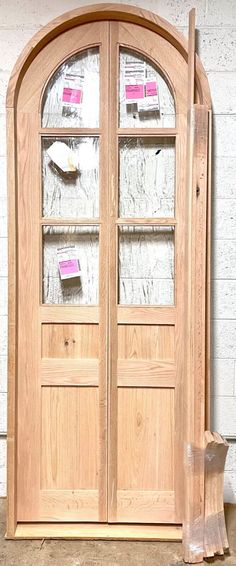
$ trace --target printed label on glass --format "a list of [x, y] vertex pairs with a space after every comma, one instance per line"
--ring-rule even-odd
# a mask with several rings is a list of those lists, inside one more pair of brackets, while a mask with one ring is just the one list
[[58, 267], [61, 280], [68, 279], [78, 277], [81, 275], [81, 269], [79, 260], [76, 256], [77, 254], [75, 246], [66, 246], [57, 249]]

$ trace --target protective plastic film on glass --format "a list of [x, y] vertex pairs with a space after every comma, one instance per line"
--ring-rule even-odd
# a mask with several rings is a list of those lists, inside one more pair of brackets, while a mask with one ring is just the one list
[[119, 304], [146, 305], [156, 305], [158, 306], [174, 304], [174, 227], [157, 226], [143, 226], [123, 226], [119, 228]]
[[48, 217], [83, 218], [93, 218], [99, 216], [99, 139], [95, 137], [46, 137], [42, 139], [42, 164], [43, 216]]
[[56, 304], [98, 305], [99, 278], [99, 230], [98, 226], [45, 226], [43, 229], [43, 303]]
[[72, 56], [61, 65], [53, 75], [49, 81], [43, 96], [42, 115], [42, 127], [99, 127], [99, 48], [91, 48]]
[[173, 138], [142, 138], [120, 138], [119, 145], [119, 215], [124, 218], [133, 217], [147, 218], [150, 217], [174, 217], [175, 174], [175, 142]]
[[121, 128], [139, 128], [152, 127], [157, 128], [166, 127], [170, 128], [175, 127], [175, 107], [173, 95], [166, 81], [159, 70], [150, 60], [135, 52], [123, 47], [120, 51], [120, 66], [119, 95], [120, 99], [119, 108], [119, 123]]

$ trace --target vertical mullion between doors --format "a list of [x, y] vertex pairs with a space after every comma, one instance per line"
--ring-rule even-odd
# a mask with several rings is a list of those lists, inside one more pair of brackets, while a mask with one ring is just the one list
[[99, 481], [99, 522], [107, 522], [107, 433], [108, 435], [107, 420], [108, 386], [108, 366], [107, 362], [108, 350], [108, 264], [107, 260], [108, 252], [108, 233], [107, 229], [108, 217], [108, 175], [107, 160], [109, 144], [108, 136], [109, 76], [109, 22], [103, 22], [103, 28], [102, 41], [100, 49], [100, 125], [101, 129], [100, 144], [100, 164], [99, 187], [100, 226], [99, 243], [99, 332]]
[[118, 211], [118, 142], [117, 138], [118, 116], [118, 102], [117, 98], [118, 76], [118, 28], [119, 24], [115, 22], [110, 22], [110, 41], [109, 64], [109, 132], [108, 136], [109, 140], [109, 205], [109, 367], [108, 371], [109, 387], [108, 412], [108, 522], [115, 522], [117, 515], [117, 346], [117, 336], [118, 332], [117, 323], [117, 287], [118, 273], [117, 250], [117, 229], [116, 222]]

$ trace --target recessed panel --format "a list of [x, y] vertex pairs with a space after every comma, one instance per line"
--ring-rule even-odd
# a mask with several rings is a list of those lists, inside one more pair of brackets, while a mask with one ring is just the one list
[[91, 218], [99, 216], [99, 140], [95, 137], [44, 137], [42, 140], [42, 184], [43, 216], [48, 217], [81, 218]]
[[118, 446], [117, 450], [118, 460], [118, 489], [171, 491], [174, 487], [174, 390], [170, 389], [118, 388]]
[[139, 138], [121, 138], [119, 142], [119, 213], [120, 217], [136, 217], [141, 218], [170, 217], [174, 217], [175, 170], [175, 144], [173, 138]]
[[99, 354], [99, 329], [98, 325], [92, 324], [42, 324], [42, 358], [98, 358]]
[[118, 325], [118, 359], [130, 359], [134, 360], [139, 359], [147, 360], [174, 361], [175, 353], [175, 327], [162, 325], [158, 326], [154, 325]]
[[60, 65], [49, 81], [44, 93], [42, 109], [42, 127], [89, 127], [94, 128], [99, 126], [99, 48], [92, 48], [83, 51], [72, 56]]
[[75, 490], [82, 489], [98, 489], [98, 456], [99, 444], [98, 391], [98, 387], [42, 387], [42, 419], [41, 452], [42, 456], [41, 473], [41, 489]]
[[[43, 229], [43, 302], [49, 304], [63, 304], [92, 305], [98, 304], [99, 277], [99, 230], [97, 226], [45, 226]], [[59, 261], [61, 257], [66, 273], [66, 279], [63, 279], [64, 273], [60, 273], [59, 266]], [[78, 274], [78, 270], [73, 273], [74, 265], [78, 266], [81, 274]], [[67, 269], [67, 260], [72, 261]]]
[[174, 231], [173, 227], [136, 226], [122, 226], [119, 230], [119, 303], [126, 305], [157, 305], [161, 306], [174, 304]]

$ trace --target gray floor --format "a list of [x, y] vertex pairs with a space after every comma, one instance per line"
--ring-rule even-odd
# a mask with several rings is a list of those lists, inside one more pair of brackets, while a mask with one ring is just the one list
[[[95, 541], [7, 541], [4, 539], [5, 529], [5, 519], [6, 499], [0, 499], [0, 566], [7, 566], [127, 566], [182, 566], [181, 553], [181, 543], [176, 543], [153, 542]], [[209, 559], [205, 563], [223, 566], [236, 566], [236, 506], [228, 505], [226, 510], [227, 526], [231, 549], [230, 555], [215, 560]]]

